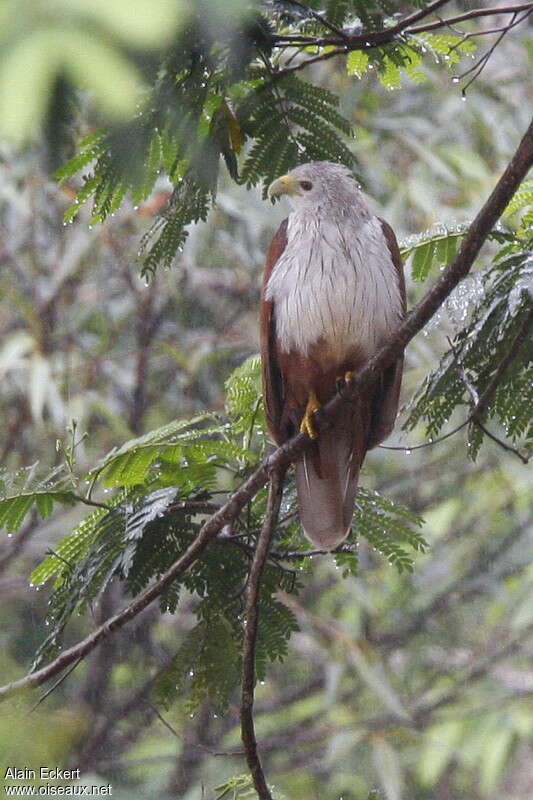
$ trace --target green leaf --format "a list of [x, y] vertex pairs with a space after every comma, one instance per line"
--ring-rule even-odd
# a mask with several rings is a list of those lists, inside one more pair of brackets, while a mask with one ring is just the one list
[[66, 505], [74, 505], [77, 501], [72, 491], [62, 490], [53, 490], [49, 491], [38, 491], [22, 493], [16, 496], [0, 499], [0, 528], [4, 528], [11, 533], [21, 527], [27, 514], [35, 504], [40, 517], [45, 518], [51, 514], [55, 503]]
[[261, 360], [259, 355], [254, 355], [245, 360], [231, 375], [225, 383], [226, 395], [226, 411], [232, 423], [233, 429], [238, 433], [244, 433], [248, 436], [245, 448], [249, 447], [250, 439], [255, 429], [264, 430], [265, 426], [264, 410], [262, 403], [261, 372]]
[[379, 79], [384, 87], [390, 90], [396, 89], [401, 87], [401, 76], [399, 67], [390, 57], [385, 56], [381, 65], [379, 75]]
[[102, 143], [103, 131], [97, 131], [88, 137], [79, 144], [79, 153], [56, 170], [54, 174], [55, 179], [61, 183], [66, 179], [75, 175], [88, 164], [96, 158], [102, 151]]
[[368, 68], [369, 62], [369, 56], [364, 50], [354, 50], [348, 54], [346, 62], [348, 74], [361, 78]]
[[430, 726], [427, 731], [417, 767], [418, 778], [424, 787], [431, 787], [435, 785], [453, 756], [461, 740], [464, 730], [464, 722], [460, 720], [450, 720]]
[[167, 457], [170, 457], [172, 452], [170, 448], [182, 442], [191, 441], [215, 432], [219, 432], [221, 428], [208, 429], [203, 425], [208, 421], [212, 422], [215, 418], [213, 414], [205, 413], [187, 420], [179, 420], [171, 422], [140, 437], [135, 438], [112, 450], [98, 462], [88, 475], [89, 479], [102, 476], [111, 485], [131, 485], [144, 479], [151, 464], [168, 447]]
[[109, 524], [116, 524], [121, 527], [123, 526], [123, 514], [120, 507], [127, 495], [123, 492], [108, 500], [107, 505], [111, 507], [111, 511], [104, 508], [98, 508], [78, 524], [71, 533], [62, 540], [54, 549], [53, 553], [49, 555], [35, 568], [30, 577], [30, 581], [36, 585], [40, 585], [54, 576], [58, 576], [61, 583], [69, 573], [85, 554], [93, 542], [109, 529]]
[[506, 208], [504, 214], [509, 216], [526, 207], [533, 204], [533, 179], [525, 180], [516, 192]]
[[141, 484], [145, 479], [151, 465], [160, 453], [161, 446], [148, 446], [141, 449], [125, 453], [122, 457], [118, 457], [111, 462], [100, 475], [103, 479], [104, 486], [108, 487], [121, 486], [133, 486], [137, 484]]
[[430, 270], [434, 251], [434, 242], [430, 241], [419, 246], [416, 250], [413, 257], [411, 266], [412, 268], [412, 276], [414, 280], [424, 280], [427, 276]]
[[448, 228], [443, 225], [439, 225], [402, 242], [400, 248], [402, 256], [405, 260], [410, 259], [413, 279], [418, 281], [426, 279], [432, 268], [439, 266], [448, 266], [456, 255], [458, 245], [469, 229], [469, 224], [464, 223]]
[[238, 681], [240, 661], [240, 651], [235, 640], [232, 625], [223, 615], [218, 614], [207, 622], [201, 621], [187, 636], [184, 643], [170, 665], [156, 683], [154, 689], [156, 701], [167, 708], [176, 697], [187, 685], [189, 692], [187, 707], [188, 713], [193, 713], [205, 699], [209, 699], [219, 711], [224, 712], [229, 702], [229, 696]]

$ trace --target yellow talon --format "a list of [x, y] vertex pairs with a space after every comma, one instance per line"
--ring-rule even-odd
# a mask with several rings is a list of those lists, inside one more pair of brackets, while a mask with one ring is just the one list
[[312, 439], [316, 439], [318, 435], [315, 426], [313, 418], [313, 414], [321, 408], [321, 406], [314, 391], [310, 391], [306, 408], [300, 427], [300, 432], [305, 433]]
[[352, 371], [347, 371], [345, 374], [344, 379], [345, 383], [347, 383], [351, 381], [355, 376], [356, 373]]

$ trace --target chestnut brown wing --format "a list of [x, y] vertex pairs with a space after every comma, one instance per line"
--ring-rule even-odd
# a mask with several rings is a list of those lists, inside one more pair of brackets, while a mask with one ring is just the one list
[[284, 402], [284, 394], [282, 374], [278, 360], [275, 336], [275, 309], [272, 301], [267, 301], [265, 297], [267, 284], [274, 267], [286, 247], [287, 239], [287, 218], [281, 224], [271, 243], [266, 259], [263, 276], [260, 313], [260, 342], [262, 365], [262, 373], [263, 393], [266, 417], [269, 432], [276, 443], [281, 444], [284, 439], [281, 427], [281, 419]]
[[[398, 409], [404, 359], [402, 357], [386, 368], [381, 376], [373, 401], [372, 420], [369, 435], [368, 449], [375, 447], [389, 436], [393, 428]], [[391, 257], [392, 261], [397, 273], [403, 308], [403, 316], [406, 312], [406, 294], [404, 272], [398, 243], [394, 232], [389, 224], [380, 218], [383, 231]]]

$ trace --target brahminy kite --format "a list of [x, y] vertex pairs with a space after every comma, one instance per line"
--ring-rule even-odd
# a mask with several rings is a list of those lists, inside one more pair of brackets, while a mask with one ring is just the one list
[[333, 549], [348, 535], [351, 525], [360, 468], [367, 451], [382, 442], [392, 431], [398, 407], [403, 361], [399, 358], [354, 400], [346, 403], [332, 426], [317, 436], [313, 413], [331, 399], [340, 386], [359, 370], [395, 332], [405, 315], [405, 284], [398, 243], [391, 227], [371, 211], [353, 175], [344, 165], [327, 162], [312, 162], [298, 166], [272, 183], [267, 196], [286, 195], [293, 210], [280, 226], [269, 248], [264, 271], [261, 307], [261, 344], [263, 387], [268, 429], [278, 446], [301, 430], [314, 439], [312, 447], [294, 463], [300, 516], [306, 536], [320, 548]]

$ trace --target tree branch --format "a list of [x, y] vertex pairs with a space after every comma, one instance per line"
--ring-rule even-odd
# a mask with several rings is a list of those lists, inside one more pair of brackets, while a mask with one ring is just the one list
[[246, 594], [242, 681], [241, 708], [241, 733], [247, 761], [257, 794], [261, 800], [272, 800], [263, 771], [257, 749], [253, 716], [255, 677], [255, 650], [258, 626], [258, 604], [262, 572], [267, 561], [270, 544], [277, 522], [282, 496], [282, 488], [284, 469], [272, 471], [265, 518], [257, 543], [251, 566]]
[[[435, 12], [444, 5], [450, 2], [450, 0], [435, 0], [424, 8], [417, 11], [401, 20], [395, 25], [380, 31], [357, 35], [351, 35], [346, 31], [339, 31], [342, 38], [337, 37], [319, 37], [300, 35], [295, 35], [294, 40], [303, 44], [338, 44], [344, 43], [351, 49], [357, 49], [352, 46], [357, 45], [366, 48], [390, 42], [411, 25]], [[285, 35], [273, 35], [274, 42], [292, 39], [292, 34]]]
[[533, 4], [531, 0], [527, 2], [499, 7], [474, 9], [448, 18], [439, 18], [434, 21], [416, 26], [412, 23], [428, 16], [437, 9], [429, 6], [404, 19], [394, 26], [375, 32], [370, 31], [362, 34], [350, 35], [343, 31], [343, 37], [320, 37], [302, 34], [277, 34], [273, 36], [274, 45], [283, 47], [290, 46], [300, 47], [315, 46], [335, 46], [345, 49], [338, 52], [348, 52], [359, 49], [370, 49], [388, 44], [397, 39], [401, 33], [405, 36], [428, 32], [455, 25], [472, 19], [497, 15], [514, 14], [533, 10]]
[[[455, 259], [432, 288], [406, 318], [393, 336], [363, 368], [351, 382], [317, 414], [317, 426], [320, 430], [330, 425], [345, 403], [349, 401], [384, 369], [401, 355], [409, 341], [422, 329], [457, 285], [468, 273], [490, 231], [533, 164], [533, 125], [532, 121], [513, 157], [490, 196], [473, 222]], [[170, 586], [177, 576], [185, 571], [199, 558], [203, 551], [224, 525], [233, 521], [244, 507], [267, 482], [271, 473], [287, 466], [298, 457], [312, 444], [307, 435], [300, 433], [269, 456], [216, 513], [205, 522], [196, 538], [187, 549], [163, 575], [120, 612], [116, 614], [79, 643], [68, 649], [45, 667], [18, 680], [0, 687], [0, 701], [29, 688], [40, 685], [92, 650], [105, 638], [135, 617]]]
[[[513, 14], [513, 19], [510, 24], [498, 29], [502, 37], [517, 24], [515, 16], [521, 12], [525, 12], [518, 22], [525, 20], [533, 10], [533, 2], [529, 2], [494, 8], [473, 9], [446, 19], [439, 17], [436, 21], [413, 26], [413, 22], [424, 19], [445, 3], [435, 2], [402, 20], [392, 27], [379, 31], [350, 35], [343, 31], [341, 36], [318, 37], [296, 34], [274, 35], [273, 40], [274, 46], [281, 47], [307, 48], [312, 46], [321, 47], [333, 47], [334, 49], [322, 52], [297, 64], [280, 69], [276, 73], [277, 79], [285, 75], [302, 69], [314, 63], [324, 61], [357, 50], [367, 50], [389, 44], [399, 39], [447, 27], [451, 28], [458, 23], [477, 18], [496, 15]], [[499, 42], [499, 39], [484, 58], [483, 66]], [[471, 38], [471, 34], [465, 34], [465, 39]]]

